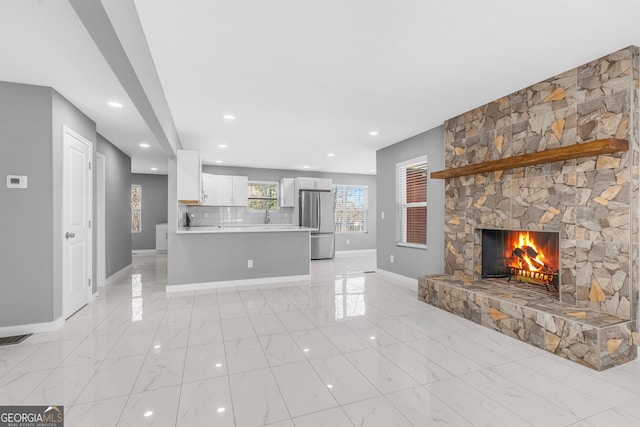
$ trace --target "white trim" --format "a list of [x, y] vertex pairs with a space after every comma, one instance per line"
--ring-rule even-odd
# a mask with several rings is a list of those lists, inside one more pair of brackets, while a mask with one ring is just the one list
[[0, 327], [0, 337], [6, 337], [26, 334], [47, 332], [54, 331], [58, 329], [64, 325], [65, 320], [62, 316], [53, 321], [38, 323], [19, 325], [4, 327]]
[[412, 243], [396, 242], [396, 246], [399, 247], [404, 247], [408, 248], [421, 249], [425, 250], [427, 249], [427, 245], [417, 244]]
[[[132, 255], [147, 255], [160, 253], [161, 252], [155, 249], [140, 249], [138, 250], [132, 250]], [[167, 252], [166, 250], [162, 253], [166, 253]]]
[[409, 285], [413, 286], [417, 293], [418, 282], [418, 278], [414, 278], [406, 276], [378, 268], [376, 272], [382, 275], [395, 280], [400, 284], [405, 285]]
[[132, 268], [132, 264], [129, 264], [129, 265], [108, 277], [105, 282], [105, 287], [108, 286], [112, 285], [123, 279], [127, 274], [129, 274]]
[[224, 281], [206, 282], [166, 286], [166, 293], [168, 294], [173, 293], [215, 289], [232, 287], [255, 286], [281, 284], [284, 282], [298, 282], [310, 280], [311, 276], [309, 275], [299, 275], [295, 276], [286, 276], [235, 280]]
[[[88, 185], [85, 203], [87, 203], [86, 207], [90, 223], [89, 224], [86, 240], [88, 244], [85, 253], [86, 258], [85, 265], [89, 283], [93, 283], [93, 274], [94, 270], [93, 257], [93, 237], [95, 228], [95, 222], [93, 205], [95, 200], [95, 195], [93, 190], [95, 166], [94, 158], [96, 151], [94, 143], [90, 141], [66, 125], [62, 125], [62, 191], [61, 197], [62, 205], [62, 232], [66, 227], [66, 215], [68, 214], [65, 202], [68, 195], [66, 192], [66, 179], [65, 168], [69, 165], [65, 165], [67, 149], [69, 145], [67, 136], [74, 138], [89, 149], [89, 164], [88, 169], [85, 169], [85, 174], [88, 178]], [[59, 236], [63, 246], [62, 253], [62, 278], [63, 282], [67, 279], [67, 275], [74, 273], [68, 270], [68, 254], [65, 248], [64, 243], [63, 236]], [[62, 295], [62, 312], [63, 316], [70, 316], [74, 313], [69, 313], [69, 308], [65, 306], [69, 303], [67, 294], [63, 284]], [[94, 285], [97, 289], [97, 284], [94, 283], [90, 286], [86, 286], [85, 305], [92, 301]]]
[[336, 251], [335, 253], [335, 257], [349, 257], [356, 256], [375, 255], [377, 251], [375, 250], [377, 249], [365, 249], [363, 250], [350, 250]]
[[[96, 227], [96, 282], [97, 287], [105, 287], [106, 277], [106, 165], [106, 156], [100, 153], [96, 152], [96, 163], [95, 167], [96, 175], [96, 206], [97, 208], [95, 225]], [[99, 170], [98, 165], [101, 161], [102, 167], [101, 174], [98, 173]]]

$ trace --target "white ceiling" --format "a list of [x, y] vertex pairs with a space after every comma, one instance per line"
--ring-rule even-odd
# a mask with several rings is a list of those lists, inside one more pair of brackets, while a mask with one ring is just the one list
[[[442, 124], [446, 119], [541, 80], [640, 41], [640, 2], [633, 0], [534, 1], [526, 4], [509, 0], [455, 0], [438, 2], [421, 0], [325, 0], [316, 3], [297, 0], [161, 0], [119, 0], [134, 2], [183, 148], [200, 150], [207, 165], [220, 160], [224, 165], [292, 169], [358, 173], [371, 173], [375, 168], [375, 150]], [[152, 165], [166, 172], [166, 156], [67, 0], [3, 0], [0, 4], [0, 80], [52, 86], [97, 123], [98, 131], [132, 158], [132, 171], [150, 174]], [[125, 105], [121, 110], [112, 110], [105, 102], [116, 99]], [[145, 151], [137, 145], [144, 140], [153, 146]], [[235, 114], [236, 121], [225, 121], [223, 114]], [[381, 132], [377, 137], [368, 136], [371, 129]]]

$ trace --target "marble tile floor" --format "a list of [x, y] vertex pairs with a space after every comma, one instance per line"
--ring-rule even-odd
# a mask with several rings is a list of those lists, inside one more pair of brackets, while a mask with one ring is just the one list
[[313, 262], [311, 280], [301, 283], [224, 289], [166, 295], [166, 255], [135, 255], [131, 275], [119, 283], [100, 290], [97, 299], [67, 321], [59, 331], [34, 335], [17, 346], [0, 347], [0, 405], [64, 404], [67, 426], [276, 426], [280, 427], [343, 426], [607, 426], [640, 425], [640, 365], [637, 361], [600, 373], [587, 369], [418, 301], [416, 288], [374, 271], [374, 257], [347, 257]]

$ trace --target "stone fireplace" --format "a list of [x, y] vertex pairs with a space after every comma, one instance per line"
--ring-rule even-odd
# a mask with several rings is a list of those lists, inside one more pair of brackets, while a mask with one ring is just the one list
[[[496, 171], [447, 179], [445, 186], [445, 275], [420, 279], [419, 297], [425, 301], [600, 371], [636, 358], [639, 268], [638, 235], [638, 175], [640, 162], [638, 96], [640, 85], [640, 62], [637, 47], [629, 47], [538, 83], [451, 119], [445, 122], [445, 168], [452, 169], [609, 138], [628, 140], [628, 151]], [[482, 255], [482, 230], [495, 230], [551, 233], [557, 236], [559, 263], [547, 267], [558, 270], [551, 287], [557, 286], [556, 295], [536, 296], [524, 289], [520, 295], [497, 287], [483, 279]], [[523, 244], [515, 257], [532, 255], [531, 245]]]

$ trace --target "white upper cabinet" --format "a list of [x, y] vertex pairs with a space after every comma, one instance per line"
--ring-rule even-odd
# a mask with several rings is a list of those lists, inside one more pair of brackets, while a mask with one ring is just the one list
[[211, 174], [206, 173], [202, 173], [203, 198], [202, 205], [214, 205], [217, 193], [217, 189], [216, 187], [217, 183], [216, 176]]
[[332, 190], [332, 180], [324, 178], [314, 178], [298, 177], [297, 180], [297, 186], [299, 190]]
[[181, 150], [177, 150], [177, 198], [179, 202], [186, 204], [200, 204], [202, 201], [202, 188], [201, 165], [200, 151]]
[[248, 206], [248, 176], [232, 176], [232, 189], [231, 206]]
[[280, 207], [295, 207], [295, 178], [282, 178], [280, 184]]
[[214, 206], [247, 206], [248, 196], [248, 177], [243, 176], [216, 175], [205, 173], [202, 174], [204, 199], [203, 205]]

